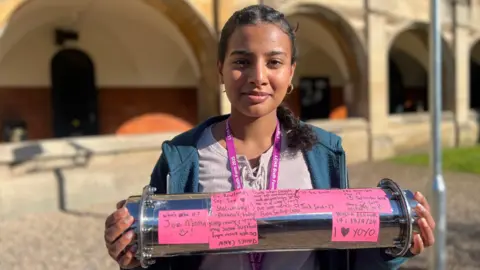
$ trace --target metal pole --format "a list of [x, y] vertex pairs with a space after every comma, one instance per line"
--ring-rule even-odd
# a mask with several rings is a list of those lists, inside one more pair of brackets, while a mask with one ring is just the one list
[[446, 250], [446, 238], [447, 234], [446, 221], [446, 189], [442, 173], [442, 154], [441, 143], [442, 99], [442, 49], [440, 4], [440, 0], [430, 0], [430, 33], [429, 51], [430, 55], [429, 90], [429, 109], [432, 125], [431, 130], [432, 142], [430, 156], [430, 164], [432, 172], [432, 193], [430, 205], [432, 206], [432, 213], [436, 222], [435, 237], [436, 241], [434, 247], [430, 249], [429, 263], [429, 269], [434, 270], [445, 270], [447, 257]]

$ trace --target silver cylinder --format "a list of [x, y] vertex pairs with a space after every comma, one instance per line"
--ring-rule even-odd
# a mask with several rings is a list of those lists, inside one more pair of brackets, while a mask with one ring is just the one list
[[256, 219], [258, 227], [258, 243], [254, 245], [221, 249], [209, 249], [209, 244], [190, 244], [164, 245], [158, 243], [159, 210], [211, 210], [211, 194], [201, 193], [193, 194], [160, 195], [154, 194], [155, 189], [149, 186], [145, 187], [141, 196], [132, 196], [127, 199], [126, 206], [135, 221], [131, 227], [136, 236], [134, 242], [138, 247], [136, 255], [144, 268], [154, 263], [154, 258], [187, 255], [262, 252], [293, 251], [330, 249], [387, 248], [387, 252], [393, 256], [403, 256], [409, 249], [413, 240], [413, 232], [418, 231], [417, 224], [417, 216], [413, 209], [417, 203], [412, 192], [408, 190], [403, 190], [393, 181], [389, 179], [382, 179], [377, 187], [384, 191], [390, 203], [392, 209], [392, 213], [380, 213], [379, 233], [377, 242], [332, 242], [332, 213], [295, 214]]

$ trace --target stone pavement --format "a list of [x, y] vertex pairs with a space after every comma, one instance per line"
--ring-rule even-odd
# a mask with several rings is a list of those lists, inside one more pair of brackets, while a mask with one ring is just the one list
[[[447, 226], [448, 232], [447, 239], [448, 265], [447, 269], [451, 270], [468, 269], [480, 269], [480, 211], [476, 210], [480, 204], [480, 176], [469, 174], [448, 172], [444, 174], [447, 190]], [[381, 178], [386, 177], [393, 179], [403, 188], [415, 191], [419, 191], [427, 195], [430, 190], [430, 171], [423, 167], [398, 165], [387, 162], [372, 164], [359, 164], [351, 167], [351, 186], [356, 187], [371, 187], [376, 185]], [[426, 269], [427, 261], [426, 253], [413, 259], [401, 269], [415, 270]]]
[[[76, 270], [119, 270], [115, 262], [109, 258], [104, 247], [103, 237], [104, 219], [114, 208], [115, 201], [109, 204], [95, 205], [84, 210], [80, 213], [50, 213], [30, 215], [11, 220], [0, 222], [0, 269], [19, 270], [59, 270], [63, 269]], [[480, 211], [475, 209], [480, 203], [480, 176], [458, 173], [446, 173], [445, 177], [448, 190], [448, 250], [449, 254], [448, 269], [480, 269]], [[424, 168], [397, 165], [385, 162], [373, 164], [369, 163], [350, 166], [351, 183], [352, 187], [374, 187], [382, 177], [388, 177], [398, 182], [403, 188], [425, 192], [428, 190], [429, 171]], [[408, 262], [403, 269], [417, 270], [426, 268], [426, 256], [422, 255]]]

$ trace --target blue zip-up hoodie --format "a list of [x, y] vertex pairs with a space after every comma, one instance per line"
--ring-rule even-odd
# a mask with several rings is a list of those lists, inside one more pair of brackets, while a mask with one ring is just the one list
[[[192, 129], [175, 137], [171, 140], [163, 143], [162, 148], [162, 153], [152, 173], [150, 185], [157, 188], [157, 194], [174, 194], [198, 192], [199, 188], [199, 161], [197, 147], [197, 143], [205, 128], [213, 124], [227, 119], [229, 114], [211, 118]], [[319, 143], [314, 146], [312, 150], [304, 153], [312, 179], [314, 189], [349, 188], [348, 181], [345, 154], [341, 144], [341, 138], [320, 128], [312, 127], [318, 138]], [[384, 249], [376, 248], [375, 249], [337, 250], [317, 251], [317, 256], [320, 262], [321, 270], [331, 270], [348, 269], [352, 270], [397, 269], [406, 261], [408, 257], [393, 258], [386, 254]], [[175, 270], [194, 270], [200, 267], [202, 256], [189, 256], [187, 257], [178, 257], [157, 259], [157, 263], [148, 268], [156, 270], [164, 269]]]

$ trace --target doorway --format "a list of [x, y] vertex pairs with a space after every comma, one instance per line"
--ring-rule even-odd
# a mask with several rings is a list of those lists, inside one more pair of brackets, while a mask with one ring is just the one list
[[477, 75], [480, 74], [480, 62], [477, 62], [473, 60], [470, 60], [470, 108], [475, 110], [480, 113], [480, 77]]
[[389, 59], [389, 113], [392, 114], [402, 113], [405, 112], [405, 88], [403, 82], [403, 77], [399, 67], [391, 56]]
[[300, 117], [302, 121], [305, 121], [313, 119], [328, 119], [331, 111], [331, 91], [330, 82], [328, 78], [324, 77], [304, 77], [300, 79], [300, 83], [299, 87], [301, 108]]
[[98, 135], [98, 120], [97, 113], [98, 102], [97, 91], [95, 83], [95, 77], [94, 64], [88, 55], [84, 52], [77, 49], [63, 49], [54, 56], [51, 62], [52, 103], [54, 136], [58, 138], [62, 137]]

